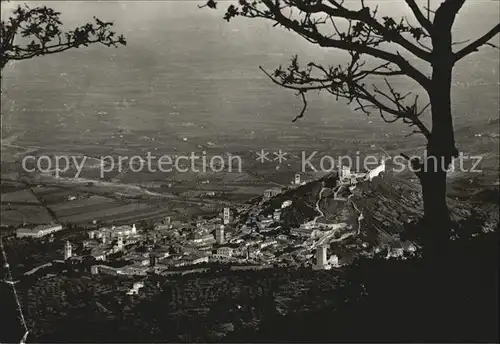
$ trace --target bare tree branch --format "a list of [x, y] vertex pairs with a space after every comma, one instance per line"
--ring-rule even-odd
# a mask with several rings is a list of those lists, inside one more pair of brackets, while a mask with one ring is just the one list
[[459, 51], [455, 55], [455, 62], [474, 52], [478, 51], [481, 46], [486, 45], [497, 47], [487, 42], [500, 33], [500, 24], [498, 24], [482, 36]]
[[0, 67], [2, 68], [10, 61], [17, 61], [29, 59], [39, 56], [59, 53], [71, 49], [98, 43], [109, 47], [127, 44], [124, 37], [116, 35], [111, 29], [114, 23], [104, 22], [94, 17], [94, 23], [89, 23], [66, 32], [61, 31], [62, 24], [59, 12], [45, 6], [32, 8], [27, 5], [21, 6], [19, 5], [7, 20], [2, 20], [0, 24]]
[[[278, 68], [272, 75], [261, 67], [259, 67], [270, 79], [274, 83], [285, 88], [296, 90], [301, 97], [304, 105], [299, 115], [295, 117], [294, 122], [303, 117], [307, 106], [305, 95], [306, 91], [327, 91], [336, 97], [346, 99], [348, 103], [355, 102], [359, 105], [355, 110], [360, 110], [369, 115], [372, 109], [377, 109], [384, 121], [390, 123], [400, 120], [407, 124], [418, 128], [418, 132], [427, 137], [431, 136], [430, 132], [418, 117], [424, 112], [428, 105], [418, 111], [418, 96], [416, 96], [413, 103], [407, 105], [406, 100], [411, 93], [400, 95], [385, 78], [385, 83], [389, 91], [386, 92], [373, 85], [373, 92], [369, 91], [363, 83], [364, 78], [374, 75], [390, 77], [404, 75], [403, 71], [392, 68], [388, 62], [371, 69], [362, 69], [364, 62], [359, 61], [359, 54], [353, 52], [351, 62], [347, 67], [325, 67], [312, 62], [308, 63], [306, 68], [300, 68], [297, 57], [293, 58], [289, 67], [285, 70]], [[389, 119], [385, 114], [393, 115]]]
[[433, 25], [434, 29], [432, 33], [439, 35], [448, 34], [452, 35], [450, 31], [454, 22], [456, 16], [462, 7], [466, 0], [444, 0], [441, 4], [435, 13], [434, 21]]
[[432, 32], [432, 24], [423, 14], [418, 7], [418, 6], [415, 1], [416, 0], [405, 0], [405, 1], [408, 5], [412, 11], [415, 17], [422, 27], [426, 29], [429, 34], [433, 33]]
[[296, 122], [299, 119], [303, 117], [308, 105], [305, 95], [305, 92], [299, 92], [299, 95], [301, 95], [303, 103], [303, 107], [299, 115], [296, 116], [292, 121], [292, 122]]
[[390, 25], [384, 25], [371, 15], [369, 8], [367, 8], [362, 1], [362, 9], [358, 11], [349, 10], [337, 1], [329, 0], [335, 8], [333, 8], [324, 4], [320, 1], [317, 2], [304, 0], [294, 0], [289, 2], [298, 8], [298, 9], [307, 13], [318, 13], [323, 12], [333, 18], [340, 18], [362, 22], [374, 29], [387, 41], [392, 41], [398, 44], [416, 56], [426, 61], [430, 61], [430, 56], [428, 52], [411, 43], [402, 36], [398, 30], [393, 30]]
[[[440, 92], [445, 92], [451, 71], [454, 59], [451, 29], [456, 17], [466, 0], [443, 0], [436, 11], [425, 8], [429, 13], [434, 13], [433, 20], [426, 18], [415, 0], [404, 0], [419, 24], [411, 24], [405, 16], [399, 21], [387, 16], [379, 18], [377, 14], [378, 7], [373, 8], [368, 7], [364, 0], [360, 0], [361, 8], [348, 9], [345, 0], [239, 0], [237, 5], [230, 4], [224, 17], [228, 21], [237, 16], [267, 19], [297, 34], [309, 42], [318, 46], [338, 49], [349, 53], [351, 60], [347, 66], [324, 66], [311, 62], [304, 68], [299, 68], [297, 58], [293, 58], [290, 66], [284, 70], [280, 67], [272, 73], [264, 72], [273, 82], [283, 87], [295, 90], [301, 96], [304, 107], [294, 121], [303, 117], [307, 106], [304, 93], [311, 90], [327, 91], [336, 97], [346, 99], [348, 103], [357, 102], [359, 109], [368, 115], [373, 109], [377, 109], [384, 120], [388, 122], [401, 121], [417, 128], [415, 132], [425, 135], [428, 140], [438, 127], [437, 133], [442, 133], [443, 128], [433, 116], [433, 133], [428, 129], [419, 118], [431, 104], [418, 107], [418, 95], [411, 103], [410, 94], [400, 95], [385, 78], [386, 91], [375, 85], [370, 89], [363, 82], [369, 77], [409, 77], [423, 87], [432, 102], [436, 103]], [[397, 48], [401, 48], [423, 61], [429, 63], [432, 68], [432, 79], [420, 71], [401, 54]], [[365, 68], [366, 62], [360, 59], [368, 56], [383, 62], [375, 68]], [[216, 8], [217, 0], [208, 0], [206, 7]], [[447, 144], [454, 145], [453, 134], [447, 136], [451, 139]], [[390, 44], [397, 49], [385, 49], [385, 44]], [[447, 106], [447, 100], [443, 99], [440, 105]], [[446, 113], [438, 118], [444, 121]]]
[[391, 53], [371, 46], [367, 44], [354, 42], [343, 39], [335, 39], [329, 38], [321, 34], [316, 29], [309, 29], [296, 20], [292, 20], [284, 16], [279, 6], [274, 4], [271, 0], [262, 0], [266, 5], [272, 15], [272, 19], [285, 27], [294, 31], [311, 42], [319, 45], [323, 47], [331, 47], [346, 51], [354, 51], [362, 54], [366, 54], [379, 59], [394, 63], [410, 77], [419, 83], [423, 88], [428, 89], [429, 85], [429, 79], [414, 67], [404, 58], [399, 54]]
[[454, 42], [453, 41], [452, 45], [457, 45], [464, 44], [470, 41], [470, 39], [468, 39], [466, 40]]

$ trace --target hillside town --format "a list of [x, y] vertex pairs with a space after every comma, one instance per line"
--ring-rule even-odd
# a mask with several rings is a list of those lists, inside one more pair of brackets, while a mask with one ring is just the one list
[[[375, 254], [385, 249], [388, 257], [402, 257], [405, 251], [414, 252], [417, 248], [411, 243], [390, 247], [374, 246], [357, 238], [362, 226], [363, 214], [359, 213], [357, 226], [349, 226], [346, 222], [326, 223], [317, 221], [323, 214], [320, 205], [322, 194], [327, 188], [323, 187], [316, 205], [317, 217], [294, 228], [283, 228], [283, 212], [293, 204], [293, 200], [285, 200], [269, 214], [264, 214], [262, 208], [272, 200], [286, 192], [306, 185], [311, 181], [301, 181], [301, 174], [297, 174], [287, 188], [274, 188], [265, 190], [259, 204], [254, 208], [242, 207], [235, 209], [226, 206], [222, 212], [211, 218], [200, 218], [190, 222], [175, 220], [168, 216], [154, 223], [152, 228], [138, 228], [135, 224], [115, 226], [102, 226], [94, 221], [92, 229], [87, 231], [85, 237], [78, 241], [65, 241], [60, 261], [48, 262], [25, 273], [30, 275], [54, 263], [70, 263], [69, 266], [77, 266], [83, 262], [90, 262], [92, 274], [144, 276], [152, 273], [162, 275], [183, 274], [200, 271], [212, 264], [221, 264], [236, 270], [241, 269], [262, 269], [268, 267], [309, 267], [315, 270], [339, 268], [350, 263], [353, 258], [348, 255], [339, 256], [336, 252], [329, 252], [330, 244], [351, 238], [350, 247], [355, 250], [356, 246], [366, 255]], [[352, 191], [359, 182], [370, 181], [384, 171], [384, 162], [382, 165], [367, 173], [353, 173], [347, 168], [341, 169], [333, 190], [335, 199], [341, 189], [348, 188]], [[51, 224], [30, 228], [19, 228], [16, 233], [17, 238], [30, 238], [34, 240], [54, 240], [54, 234], [65, 229], [59, 224]], [[139, 284], [128, 292], [132, 295], [138, 294], [140, 288]]]

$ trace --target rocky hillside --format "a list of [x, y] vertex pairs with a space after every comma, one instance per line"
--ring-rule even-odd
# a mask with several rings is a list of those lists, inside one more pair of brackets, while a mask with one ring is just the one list
[[[291, 205], [282, 209], [282, 226], [286, 229], [296, 228], [302, 224], [312, 221], [329, 224], [342, 223], [348, 223], [348, 228], [359, 231], [357, 237], [368, 243], [377, 244], [389, 242], [399, 238], [401, 232], [407, 224], [417, 221], [423, 214], [421, 194], [421, 189], [418, 180], [406, 174], [399, 174], [390, 170], [371, 181], [362, 181], [353, 188], [336, 186], [338, 177], [336, 173], [331, 174], [298, 187], [287, 190], [267, 201], [260, 199], [254, 199], [242, 218], [247, 218], [249, 213], [267, 216], [273, 213], [275, 209], [280, 209], [284, 202], [291, 201]], [[460, 221], [470, 216], [472, 211], [485, 212], [488, 200], [492, 202], [498, 197], [498, 187], [494, 190], [486, 189], [476, 192], [476, 196], [489, 196], [479, 204], [475, 204], [466, 199], [451, 196], [448, 200], [452, 217], [456, 221]]]

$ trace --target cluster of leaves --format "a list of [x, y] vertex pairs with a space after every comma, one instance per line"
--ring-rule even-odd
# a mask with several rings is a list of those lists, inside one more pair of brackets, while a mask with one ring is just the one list
[[57, 53], [74, 48], [85, 46], [95, 43], [99, 43], [109, 47], [115, 47], [126, 44], [125, 38], [111, 30], [113, 23], [101, 21], [94, 16], [94, 23], [88, 23], [68, 31], [63, 31], [63, 24], [60, 19], [61, 13], [47, 6], [31, 8], [27, 5], [19, 5], [7, 20], [2, 20], [0, 24], [0, 61], [2, 69], [10, 61], [24, 60], [39, 56]]
[[386, 16], [382, 18], [383, 22], [384, 28], [393, 33], [410, 33], [413, 38], [417, 41], [419, 41], [424, 38], [428, 38], [429, 34], [425, 30], [420, 27], [415, 27], [406, 22], [406, 25], [404, 18], [398, 23], [391, 17]]

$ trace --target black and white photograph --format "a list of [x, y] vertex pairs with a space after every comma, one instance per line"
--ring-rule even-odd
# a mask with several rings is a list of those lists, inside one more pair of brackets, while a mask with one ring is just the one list
[[500, 0], [0, 0], [1, 129], [0, 214], [0, 343], [499, 343], [500, 67]]

